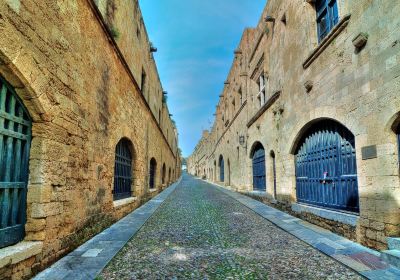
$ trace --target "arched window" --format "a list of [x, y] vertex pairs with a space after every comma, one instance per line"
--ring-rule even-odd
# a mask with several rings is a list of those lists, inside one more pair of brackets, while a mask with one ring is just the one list
[[153, 157], [150, 161], [149, 176], [149, 185], [150, 189], [152, 189], [156, 187], [156, 176], [157, 164], [155, 159]]
[[221, 154], [219, 160], [220, 176], [220, 182], [224, 182], [225, 179], [224, 176], [225, 178], [224, 174], [225, 176], [224, 169], [224, 160], [222, 155]]
[[260, 191], [265, 192], [266, 190], [266, 178], [265, 157], [265, 152], [264, 148], [261, 143], [258, 142], [254, 144], [253, 149], [252, 155], [253, 177], [253, 189], [256, 191]]
[[119, 141], [116, 147], [115, 156], [114, 186], [113, 196], [114, 200], [118, 200], [126, 198], [131, 197], [132, 191], [131, 187], [132, 185], [132, 163], [131, 142], [127, 139], [123, 139]]
[[31, 129], [32, 123], [28, 112], [12, 87], [4, 80], [0, 76], [0, 196], [1, 200], [0, 207], [0, 247], [8, 246], [16, 243], [20, 241], [24, 238], [24, 228], [26, 220], [26, 200], [28, 176], [28, 167], [31, 138]]
[[345, 127], [336, 121], [330, 120], [322, 120], [311, 126], [304, 134], [298, 145], [295, 153], [296, 169], [296, 184], [297, 200], [300, 202], [331, 208], [357, 212], [359, 211], [359, 203], [357, 177], [355, 140], [354, 135]]
[[162, 167], [162, 184], [166, 184], [165, 183], [166, 169], [165, 162]]

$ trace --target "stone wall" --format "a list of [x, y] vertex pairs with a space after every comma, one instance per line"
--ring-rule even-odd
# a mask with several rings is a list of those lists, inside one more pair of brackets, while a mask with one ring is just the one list
[[[33, 120], [28, 182], [26, 236], [22, 244], [31, 241], [42, 248], [33, 255], [26, 254], [22, 264], [14, 258], [4, 271], [4, 276], [13, 270], [19, 273], [11, 274], [14, 279], [26, 277], [46, 267], [95, 234], [155, 195], [162, 189], [160, 177], [162, 162], [172, 169], [175, 176], [170, 178], [169, 184], [180, 176], [180, 160], [177, 145], [177, 133], [170, 118], [166, 104], [162, 102], [162, 89], [151, 53], [137, 1], [91, 1], [87, 0], [53, 1], [34, 0], [30, 1], [7, 0], [0, 3], [0, 73], [14, 88], [28, 110]], [[115, 147], [122, 138], [130, 140], [133, 156], [133, 170], [132, 199], [117, 203], [113, 199], [113, 189], [115, 154]], [[149, 161], [153, 156], [157, 162], [156, 190], [149, 192], [148, 183]], [[136, 34], [136, 28], [125, 23], [132, 17], [127, 11], [135, 11], [134, 23], [141, 22], [143, 44], [139, 44], [130, 37]], [[141, 94], [139, 69], [147, 69], [147, 92]], [[115, 12], [110, 19], [100, 12], [104, 3]], [[164, 112], [160, 121], [159, 110]], [[19, 249], [19, 243], [12, 248]]]
[[[221, 155], [230, 160], [230, 170], [225, 169], [225, 174], [230, 173], [230, 184], [239, 191], [252, 191], [252, 147], [258, 142], [264, 146], [266, 158], [267, 195], [274, 198], [273, 154], [276, 162], [276, 199], [283, 203], [296, 202], [295, 152], [300, 139], [309, 127], [320, 120], [335, 120], [350, 130], [355, 137], [357, 174], [360, 210], [355, 237], [358, 242], [373, 248], [386, 249], [386, 237], [400, 235], [399, 193], [400, 189], [398, 144], [393, 128], [399, 122], [400, 102], [400, 36], [398, 32], [400, 4], [390, 1], [338, 0], [340, 22], [324, 41], [319, 44], [316, 29], [316, 12], [312, 1], [269, 0], [256, 27], [245, 31], [236, 52], [235, 58], [217, 109], [215, 121], [209, 135], [201, 140], [189, 160], [189, 169], [192, 173], [195, 164], [199, 170], [214, 168], [214, 162]], [[258, 91], [256, 80], [261, 70], [268, 78], [266, 86], [266, 106], [260, 107], [257, 97]], [[230, 101], [237, 91], [238, 85], [242, 88], [245, 104], [243, 108], [233, 108]], [[367, 34], [368, 40], [366, 45], [358, 50], [351, 41], [359, 34]], [[362, 149], [368, 146], [375, 146], [377, 151], [376, 157], [362, 160]], [[233, 111], [237, 116], [228, 126], [222, 117]], [[198, 164], [199, 152], [209, 161]], [[215, 176], [207, 173], [207, 178], [218, 181]], [[320, 223], [318, 218], [308, 217], [316, 223]], [[239, 136], [243, 136], [245, 140], [241, 145]], [[269, 15], [273, 21], [264, 20]]]

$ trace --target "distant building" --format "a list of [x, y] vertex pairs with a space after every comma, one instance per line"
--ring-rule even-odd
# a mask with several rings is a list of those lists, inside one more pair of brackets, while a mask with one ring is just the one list
[[210, 132], [205, 134], [188, 160], [188, 169], [190, 173], [230, 187], [235, 190], [263, 196], [277, 207], [373, 248], [382, 249], [387, 248], [387, 237], [400, 236], [400, 182], [399, 178], [400, 100], [400, 1], [353, 1], [319, 0], [311, 1], [269, 0], [256, 27], [244, 31], [217, 107], [215, 121]]

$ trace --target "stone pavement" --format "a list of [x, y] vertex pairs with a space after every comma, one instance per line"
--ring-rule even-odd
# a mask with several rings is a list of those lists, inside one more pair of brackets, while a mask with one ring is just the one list
[[[357, 273], [276, 226], [247, 207], [237, 200], [236, 194], [218, 188], [208, 183], [185, 174], [181, 183], [176, 190], [154, 214], [145, 225], [127, 244], [109, 264], [98, 279], [363, 279]], [[255, 205], [260, 212], [267, 205]], [[293, 224], [287, 220], [292, 218], [282, 216], [289, 224]]]
[[379, 253], [289, 215], [243, 195], [230, 191], [184, 174], [181, 182], [172, 186], [155, 198], [89, 241], [42, 273], [35, 279], [192, 279], [362, 279], [362, 275], [371, 279], [400, 279], [400, 271], [379, 260]]
[[75, 250], [35, 277], [34, 279], [43, 280], [59, 280], [63, 279], [80, 280], [95, 279], [107, 264], [145, 223], [160, 206], [165, 200], [175, 189], [179, 182], [178, 181], [148, 202], [131, 213], [104, 231], [82, 245]]

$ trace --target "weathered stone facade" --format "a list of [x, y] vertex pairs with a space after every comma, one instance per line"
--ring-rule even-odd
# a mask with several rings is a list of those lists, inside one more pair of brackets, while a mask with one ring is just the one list
[[[156, 194], [180, 176], [181, 162], [178, 150], [177, 131], [168, 110], [152, 53], [153, 49], [149, 41], [137, 1], [115, 0], [22, 1], [18, 0], [7, 0], [0, 3], [0, 74], [12, 87], [28, 111], [32, 120], [32, 138], [30, 151], [25, 236], [23, 241], [15, 245], [0, 249], [0, 278], [22, 279], [38, 272], [116, 220], [122, 217]], [[133, 183], [131, 187], [132, 197], [119, 201], [113, 201], [113, 189], [116, 146], [121, 139], [126, 139], [131, 143]], [[155, 188], [149, 189], [149, 163], [152, 158], [156, 159]], [[162, 184], [162, 168], [165, 163], [167, 173]]]
[[[398, 125], [400, 121], [400, 17], [400, 4], [395, 1], [341, 0], [337, 1], [339, 20], [323, 40], [318, 41], [316, 3], [322, 1], [284, 0], [269, 0], [256, 27], [246, 29], [235, 53], [235, 57], [217, 108], [215, 121], [210, 132], [206, 132], [187, 162], [189, 172], [216, 182], [222, 183], [238, 191], [250, 193], [253, 189], [252, 153], [256, 144], [260, 143], [265, 151], [266, 193], [262, 194], [266, 201], [308, 220], [331, 229], [370, 247], [381, 249], [386, 248], [387, 237], [400, 235], [400, 198]], [[307, 207], [293, 207], [298, 200], [296, 178], [296, 152], [308, 130], [331, 119], [339, 125], [345, 127], [354, 135], [356, 159], [359, 205], [359, 211], [334, 221], [320, 208], [309, 207], [312, 211], [308, 212]], [[257, 80], [263, 72], [265, 77], [265, 99], [261, 102]], [[224, 183], [219, 180], [219, 157], [224, 157]], [[334, 219], [343, 216], [342, 212], [337, 211]], [[369, 157], [365, 151], [372, 151]]]

